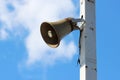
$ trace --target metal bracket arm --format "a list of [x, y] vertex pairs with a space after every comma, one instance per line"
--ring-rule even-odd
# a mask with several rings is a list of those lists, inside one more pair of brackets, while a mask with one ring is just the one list
[[73, 25], [74, 25], [75, 30], [76, 29], [79, 29], [81, 31], [83, 28], [84, 23], [85, 25], [85, 20], [82, 18], [74, 19], [73, 17], [72, 20], [71, 20]]

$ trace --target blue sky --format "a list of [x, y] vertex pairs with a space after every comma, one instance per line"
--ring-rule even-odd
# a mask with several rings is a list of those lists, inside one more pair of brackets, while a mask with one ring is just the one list
[[[79, 0], [60, 0], [62, 1], [54, 0], [4, 0], [0, 0], [0, 80], [79, 80], [79, 66], [77, 65], [78, 53], [78, 47], [79, 31], [75, 31], [71, 33], [63, 39], [60, 46], [56, 49], [52, 49], [47, 46], [42, 39], [39, 31], [39, 27], [42, 21], [54, 21], [68, 17], [73, 17], [78, 18], [79, 16]], [[120, 46], [119, 48], [120, 42], [119, 32], [120, 26], [119, 22], [120, 14], [120, 5], [120, 1], [118, 0], [105, 0], [96, 0], [96, 24], [97, 32], [96, 30], [97, 48], [97, 65], [98, 71], [97, 69], [98, 80], [119, 80], [120, 78], [119, 74], [120, 70], [119, 68], [120, 66], [119, 58], [120, 54], [119, 55]]]
[[96, 7], [97, 15], [97, 50], [98, 66], [98, 79], [101, 80], [119, 80], [120, 78], [119, 74], [120, 70], [119, 68], [120, 66], [119, 59], [120, 53], [119, 55], [120, 46], [119, 48], [120, 43], [119, 40], [120, 42], [119, 31], [120, 27], [118, 26], [120, 26], [119, 21], [120, 17], [119, 13], [120, 15], [120, 8], [119, 10], [120, 4], [119, 6], [120, 1], [118, 0], [110, 0], [109, 2], [106, 0], [100, 0], [102, 1], [97, 1], [97, 9]]

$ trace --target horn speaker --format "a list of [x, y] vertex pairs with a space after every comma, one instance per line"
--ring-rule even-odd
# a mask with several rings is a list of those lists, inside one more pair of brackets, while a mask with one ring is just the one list
[[47, 45], [53, 48], [55, 48], [59, 46], [60, 42], [61, 39], [68, 34], [74, 30], [75, 30], [73, 26], [73, 24], [71, 20], [73, 19], [71, 18], [68, 18], [54, 22], [44, 22], [41, 24], [40, 31], [44, 41], [48, 44]]

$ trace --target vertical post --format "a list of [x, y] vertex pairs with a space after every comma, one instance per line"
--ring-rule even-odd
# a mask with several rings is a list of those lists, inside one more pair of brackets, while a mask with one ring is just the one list
[[81, 41], [80, 43], [81, 47], [80, 54], [81, 52], [80, 57], [80, 80], [97, 80], [97, 76], [96, 61], [96, 26], [95, 22], [96, 24], [95, 17], [95, 0], [80, 0], [80, 17], [83, 17], [84, 21], [85, 19], [85, 24], [83, 26], [83, 30], [81, 32]]

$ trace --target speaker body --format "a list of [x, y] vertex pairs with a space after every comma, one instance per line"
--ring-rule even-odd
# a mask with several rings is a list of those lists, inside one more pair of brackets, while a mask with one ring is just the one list
[[43, 38], [43, 39], [50, 47], [55, 48], [59, 46], [60, 42], [61, 39], [68, 34], [74, 30], [71, 19], [73, 18], [65, 18], [67, 19], [60, 20], [56, 22], [43, 22], [41, 25], [40, 32], [41, 30], [41, 34]]

